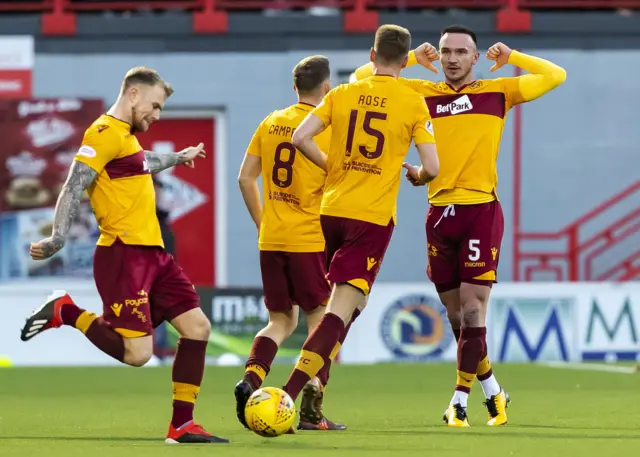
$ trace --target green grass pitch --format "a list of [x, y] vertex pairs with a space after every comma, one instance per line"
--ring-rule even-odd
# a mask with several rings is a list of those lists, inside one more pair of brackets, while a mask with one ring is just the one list
[[[451, 395], [456, 372], [453, 364], [408, 365], [336, 366], [326, 395], [325, 412], [333, 419], [343, 421], [350, 427], [347, 432], [309, 432], [267, 440], [242, 429], [236, 421], [232, 391], [235, 383], [242, 375], [242, 367], [208, 367], [196, 410], [196, 418], [211, 432], [230, 439], [229, 445], [167, 445], [163, 443], [170, 414], [170, 368], [0, 368], [0, 457], [145, 457], [222, 455], [226, 457], [269, 456], [445, 456], [476, 455], [482, 456], [551, 457], [635, 455], [640, 447], [640, 375], [567, 370], [530, 365], [500, 365], [493, 368], [512, 398], [508, 426], [487, 428], [481, 388], [475, 384], [469, 403], [470, 429], [449, 429], [440, 421]], [[282, 386], [291, 366], [275, 366], [265, 385]]]

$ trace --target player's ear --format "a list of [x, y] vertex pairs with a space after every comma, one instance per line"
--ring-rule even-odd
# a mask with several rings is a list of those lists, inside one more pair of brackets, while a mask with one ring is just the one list
[[479, 51], [478, 53], [477, 51], [474, 55], [473, 60], [473, 65], [474, 65], [478, 62], [480, 55]]
[[331, 83], [330, 79], [328, 79], [324, 82], [323, 87], [324, 95], [326, 95], [331, 89]]
[[138, 100], [140, 96], [140, 88], [137, 86], [133, 86], [131, 87], [130, 87], [128, 95], [131, 102], [134, 102]]
[[298, 93], [297, 87], [294, 85], [293, 84], [293, 88], [294, 92]]
[[370, 53], [370, 60], [371, 62], [375, 62], [376, 53], [375, 52], [374, 48], [371, 48]]
[[402, 68], [406, 68], [408, 61], [408, 55], [404, 57], [402, 61]]

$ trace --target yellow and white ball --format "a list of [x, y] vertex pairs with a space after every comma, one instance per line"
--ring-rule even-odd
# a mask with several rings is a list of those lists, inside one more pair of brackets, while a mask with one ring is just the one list
[[282, 435], [292, 428], [295, 420], [296, 413], [295, 404], [289, 395], [281, 389], [273, 387], [266, 387], [257, 390], [252, 394], [247, 403], [245, 409], [245, 418], [249, 428], [257, 434], [264, 437], [274, 437]]

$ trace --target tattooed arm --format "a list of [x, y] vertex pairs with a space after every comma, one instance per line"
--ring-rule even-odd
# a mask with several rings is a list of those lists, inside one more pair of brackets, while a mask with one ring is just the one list
[[201, 142], [197, 147], [189, 147], [177, 153], [159, 153], [151, 151], [144, 151], [145, 158], [148, 166], [151, 173], [156, 173], [180, 164], [184, 164], [193, 168], [193, 160], [197, 157], [205, 157], [204, 146]]
[[65, 243], [72, 223], [75, 218], [81, 198], [84, 192], [94, 181], [97, 175], [96, 171], [87, 165], [78, 161], [74, 161], [72, 165], [67, 179], [59, 196], [55, 209], [52, 234], [50, 237], [31, 245], [30, 252], [33, 259], [38, 260], [43, 260], [50, 257], [62, 248]]
[[181, 158], [182, 152], [178, 153], [158, 153], [151, 151], [144, 151], [145, 158], [147, 162], [148, 167], [151, 173], [154, 174], [164, 170], [172, 167], [181, 163]]

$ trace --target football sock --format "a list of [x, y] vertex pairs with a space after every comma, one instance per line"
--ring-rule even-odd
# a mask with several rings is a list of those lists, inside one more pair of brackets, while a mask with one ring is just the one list
[[259, 336], [254, 339], [249, 357], [245, 365], [245, 371], [244, 380], [250, 383], [255, 390], [260, 387], [268, 373], [278, 350], [278, 346], [274, 340], [268, 337], [263, 336]]
[[468, 402], [469, 393], [457, 390], [456, 390], [451, 400], [450, 404], [454, 405], [456, 404], [460, 404], [463, 408], [467, 408]]
[[344, 331], [330, 355], [328, 363], [325, 363], [318, 373], [317, 375], [322, 385], [322, 386], [326, 386], [328, 382], [330, 375], [330, 369], [332, 362], [335, 358], [339, 352], [342, 346], [353, 323], [361, 313], [360, 309], [356, 309], [353, 314], [351, 319], [347, 325]]
[[501, 390], [500, 386], [497, 381], [497, 380], [492, 371], [491, 363], [485, 350], [482, 357], [476, 372], [477, 378], [480, 382], [486, 398], [488, 399], [495, 395], [499, 394]]
[[180, 338], [172, 369], [173, 393], [173, 412], [171, 423], [174, 427], [178, 428], [190, 421], [193, 420], [193, 412], [195, 404], [200, 388], [204, 373], [206, 349], [208, 341], [204, 341]]
[[452, 330], [457, 344], [459, 342], [461, 333], [461, 329], [460, 328], [456, 328], [452, 327]]
[[114, 330], [112, 326], [101, 317], [80, 308], [74, 304], [66, 304], [61, 307], [60, 316], [63, 324], [75, 327], [82, 332], [91, 343], [106, 354], [123, 363], [125, 353], [124, 338]]
[[476, 327], [474, 328], [463, 328], [461, 332], [461, 336], [458, 348], [457, 359], [458, 363], [456, 391], [464, 392], [468, 394], [475, 379], [478, 366], [483, 353], [486, 353], [486, 327]]
[[299, 358], [292, 373], [283, 389], [289, 394], [294, 401], [296, 400], [303, 387], [308, 381], [316, 376], [324, 364], [328, 363], [330, 356], [344, 331], [345, 327], [344, 323], [340, 317], [332, 313], [327, 313], [307, 339], [304, 344]]

